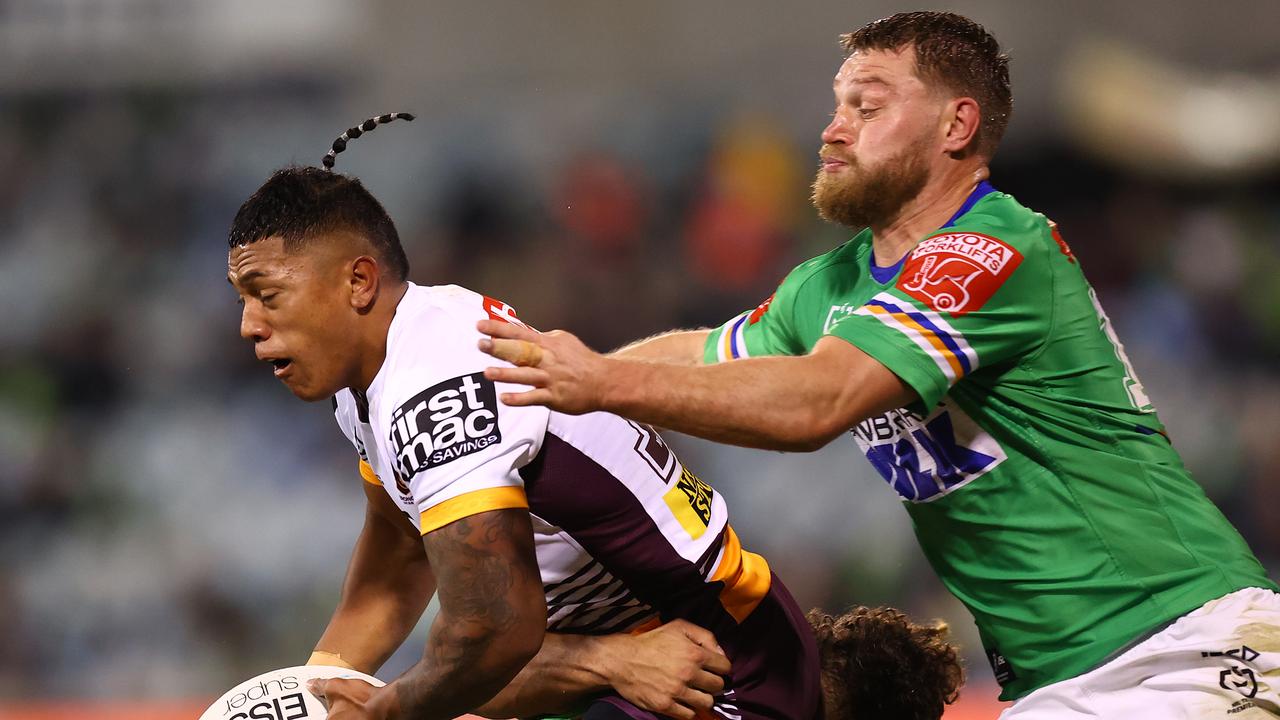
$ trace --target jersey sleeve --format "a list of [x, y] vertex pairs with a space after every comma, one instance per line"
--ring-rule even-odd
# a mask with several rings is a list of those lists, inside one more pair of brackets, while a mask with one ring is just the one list
[[755, 308], [742, 312], [711, 332], [705, 342], [703, 360], [706, 365], [742, 358], [790, 354], [803, 354], [804, 350], [801, 346], [792, 321], [795, 310], [796, 288], [801, 282], [797, 277], [799, 271], [793, 271], [779, 286], [777, 290]]
[[369, 463], [364, 459], [360, 459], [358, 467], [360, 475], [365, 482], [381, 487], [382, 483]]
[[350, 392], [344, 390], [332, 398], [332, 405], [336, 422], [343, 434], [356, 450], [358, 457], [358, 471], [360, 476], [365, 482], [380, 486], [381, 483], [369, 462], [363, 443], [356, 428], [357, 410]]
[[1029, 235], [1015, 243], [981, 232], [952, 228], [924, 240], [910, 253], [896, 283], [870, 299], [829, 329], [828, 334], [847, 340], [889, 368], [916, 391], [926, 408], [934, 407], [954, 384], [983, 366], [994, 366], [1033, 351], [1045, 341], [1052, 319], [1052, 270], [1045, 242]]
[[529, 507], [519, 470], [537, 455], [545, 435], [549, 410], [541, 407], [508, 407], [497, 401], [500, 392], [525, 390], [523, 386], [497, 384], [483, 377], [483, 368], [499, 362], [478, 350], [475, 322], [485, 315], [477, 295], [474, 314], [460, 312], [455, 308], [431, 310], [445, 315], [440, 322], [430, 323], [435, 335], [401, 349], [394, 374], [395, 390], [387, 396], [391, 407], [389, 445], [396, 483], [403, 494], [411, 494], [420, 514], [420, 530], [424, 535], [459, 519], [491, 510]]

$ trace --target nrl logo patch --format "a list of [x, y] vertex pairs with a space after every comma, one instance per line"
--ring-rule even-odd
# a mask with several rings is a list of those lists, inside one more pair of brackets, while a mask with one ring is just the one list
[[824, 322], [823, 329], [823, 335], [827, 334], [840, 320], [847, 316], [855, 313], [862, 305], [857, 304], [833, 304], [830, 309]]
[[949, 233], [925, 239], [910, 254], [897, 283], [899, 289], [934, 310], [956, 317], [981, 308], [1021, 263], [1023, 256], [1016, 249], [999, 239], [977, 233]]

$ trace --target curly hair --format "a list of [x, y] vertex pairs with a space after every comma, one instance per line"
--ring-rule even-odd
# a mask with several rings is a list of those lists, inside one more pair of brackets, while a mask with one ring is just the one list
[[305, 245], [307, 241], [330, 232], [347, 231], [364, 238], [378, 253], [383, 264], [398, 282], [408, 278], [409, 264], [393, 222], [383, 207], [364, 187], [358, 179], [320, 168], [294, 166], [278, 170], [241, 206], [234, 219], [228, 238], [230, 248], [244, 246], [276, 235], [283, 238], [286, 250], [293, 251]]
[[931, 626], [913, 623], [905, 614], [892, 608], [857, 607], [836, 618], [818, 609], [811, 610], [807, 617], [816, 637], [822, 670], [826, 720], [936, 720], [942, 716], [945, 705], [955, 701], [964, 676], [956, 648], [946, 641], [948, 626], [940, 621]]
[[906, 47], [914, 48], [918, 76], [934, 87], [974, 98], [978, 102], [982, 118], [975, 144], [979, 152], [989, 158], [993, 156], [1011, 116], [1013, 103], [1009, 74], [1009, 56], [1001, 50], [997, 40], [981, 25], [965, 17], [950, 12], [920, 11], [900, 13], [872, 22], [853, 32], [840, 36], [840, 45], [847, 55], [858, 51], [877, 50], [899, 51]]

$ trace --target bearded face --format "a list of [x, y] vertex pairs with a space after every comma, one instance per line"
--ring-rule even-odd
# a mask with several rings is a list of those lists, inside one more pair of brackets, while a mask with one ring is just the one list
[[929, 169], [926, 161], [925, 142], [922, 138], [876, 165], [864, 165], [837, 145], [827, 145], [822, 148], [821, 156], [835, 158], [847, 164], [834, 171], [820, 167], [812, 186], [811, 201], [823, 219], [851, 228], [885, 225], [898, 215], [902, 208], [919, 194], [929, 178]]

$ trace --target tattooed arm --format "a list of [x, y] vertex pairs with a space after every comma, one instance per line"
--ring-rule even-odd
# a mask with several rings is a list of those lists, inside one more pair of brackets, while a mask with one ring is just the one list
[[375, 718], [426, 720], [449, 720], [478, 707], [504, 688], [539, 650], [545, 630], [546, 606], [533, 547], [533, 536], [527, 509], [511, 509], [484, 512], [455, 521], [424, 536], [424, 545], [438, 584], [440, 610], [431, 627], [423, 659], [402, 676], [382, 689], [355, 688], [354, 681], [325, 680], [321, 688], [329, 703], [331, 720]]

